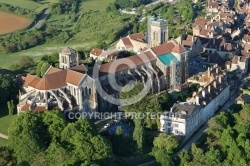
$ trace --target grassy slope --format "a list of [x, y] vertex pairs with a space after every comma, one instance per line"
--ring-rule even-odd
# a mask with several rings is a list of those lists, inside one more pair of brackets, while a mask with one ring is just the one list
[[3, 146], [7, 146], [8, 142], [8, 140], [1, 138], [0, 139], [0, 147]]
[[97, 10], [104, 11], [106, 9], [107, 5], [114, 2], [116, 0], [84, 0], [82, 4], [81, 9], [85, 10], [83, 11], [93, 10]]
[[49, 4], [55, 3], [59, 1], [57, 0], [46, 0], [42, 2], [44, 3], [38, 3], [33, 1], [27, 0], [0, 0], [0, 3], [3, 3], [8, 4], [13, 6], [17, 6], [21, 8], [32, 10], [36, 10], [38, 12], [45, 8], [49, 6]]
[[[86, 34], [90, 34], [90, 30], [86, 29], [85, 30], [79, 33], [74, 37], [69, 42], [65, 44], [64, 43], [58, 44], [46, 44], [35, 47], [27, 50], [9, 54], [0, 53], [0, 68], [4, 68], [8, 69], [11, 65], [18, 63], [19, 59], [23, 56], [29, 56], [33, 57], [35, 61], [39, 61], [42, 56], [48, 54], [50, 54], [56, 52], [60, 52], [63, 48], [67, 46], [75, 48], [78, 47], [85, 47], [89, 48], [93, 47], [96, 42], [97, 41], [94, 41], [86, 40]], [[32, 2], [28, 0], [0, 0], [0, 3], [6, 3], [10, 4], [14, 6], [19, 6], [23, 8], [31, 9], [44, 8], [44, 6], [53, 3], [57, 2], [59, 0], [47, 0], [48, 3], [43, 4], [39, 4], [35, 2]], [[80, 8], [80, 10], [82, 10], [86, 11], [86, 9], [91, 10], [101, 10], [101, 11], [105, 10], [107, 5], [110, 3], [114, 2], [114, 0], [85, 0], [82, 4]], [[60, 25], [64, 25], [65, 23], [63, 20], [65, 16], [66, 15], [61, 15], [63, 16], [51, 16], [49, 20], [48, 21], [51, 25], [55, 24]], [[82, 39], [79, 43], [79, 39]], [[93, 35], [93, 31], [91, 34]], [[22, 3], [19, 2], [22, 1]]]
[[16, 53], [6, 54], [0, 53], [0, 68], [4, 68], [8, 69], [11, 65], [18, 63], [19, 59], [24, 56], [29, 56], [33, 58], [37, 63], [43, 55], [49, 55], [56, 52], [58, 53], [62, 51], [62, 49], [68, 46], [74, 48], [80, 47], [84, 47], [89, 48], [91, 44], [92, 43], [80, 43], [74, 44], [76, 43], [71, 43], [69, 44], [46, 44], [39, 46], [23, 51], [21, 51]]
[[0, 111], [0, 133], [7, 135], [8, 135], [8, 129], [9, 127], [14, 121], [17, 117], [17, 114], [13, 115], [8, 115], [8, 111], [7, 106], [2, 106], [1, 104]]

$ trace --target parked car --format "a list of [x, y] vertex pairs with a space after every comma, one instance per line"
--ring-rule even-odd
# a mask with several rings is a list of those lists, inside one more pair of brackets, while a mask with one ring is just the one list
[[106, 128], [110, 126], [110, 123], [108, 123], [103, 127]]

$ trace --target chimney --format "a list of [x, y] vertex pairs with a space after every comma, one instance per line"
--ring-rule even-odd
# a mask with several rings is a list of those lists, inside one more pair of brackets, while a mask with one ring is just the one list
[[196, 104], [199, 105], [199, 96], [197, 94], [196, 99]]
[[216, 81], [217, 80], [213, 81], [213, 85], [216, 89], [217, 86]]
[[207, 71], [208, 74], [208, 78], [211, 74], [210, 71], [210, 67], [208, 67], [208, 73]]
[[211, 93], [211, 88], [209, 84], [208, 87], [208, 92]]
[[218, 74], [219, 70], [218, 72], [218, 67], [216, 67], [216, 74]]
[[206, 94], [205, 96], [205, 90], [203, 88], [202, 93], [203, 98], [205, 98]]

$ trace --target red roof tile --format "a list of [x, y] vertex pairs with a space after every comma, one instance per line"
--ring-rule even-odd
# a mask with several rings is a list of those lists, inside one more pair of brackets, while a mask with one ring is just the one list
[[182, 53], [186, 51], [183, 47], [184, 46], [182, 46], [179, 44], [177, 44], [172, 50], [172, 52], [177, 53]]
[[36, 78], [38, 78], [36, 76], [28, 74], [24, 79], [24, 85], [22, 86], [27, 87], [28, 87], [31, 82]]
[[90, 54], [97, 56], [98, 56], [103, 52], [102, 49], [96, 48], [95, 48], [91, 50]]
[[174, 44], [170, 42], [171, 43], [165, 43], [161, 45], [151, 48], [152, 50], [156, 55], [157, 56], [159, 56], [163, 54], [170, 53], [171, 51], [175, 46]]

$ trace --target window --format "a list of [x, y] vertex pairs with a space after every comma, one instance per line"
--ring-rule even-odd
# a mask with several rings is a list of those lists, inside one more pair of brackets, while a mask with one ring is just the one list
[[179, 134], [178, 130], [176, 128], [175, 133], [175, 134]]
[[169, 122], [168, 121], [167, 126], [171, 126], [171, 123]]
[[167, 131], [167, 133], [171, 133], [171, 128], [168, 128]]
[[174, 127], [178, 127], [178, 124], [174, 124]]

